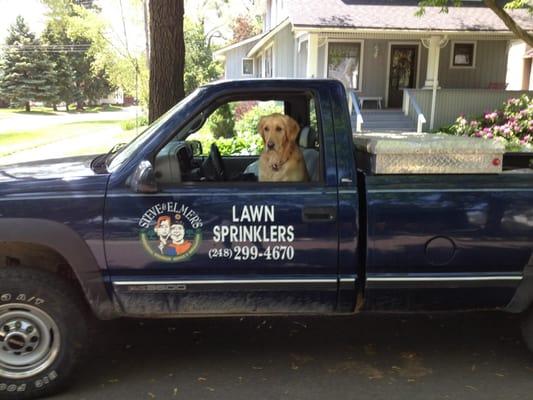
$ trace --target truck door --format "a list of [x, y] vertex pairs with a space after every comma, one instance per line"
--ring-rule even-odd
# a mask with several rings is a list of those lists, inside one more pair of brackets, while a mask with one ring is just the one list
[[[237, 170], [236, 153], [223, 148], [224, 141], [217, 141], [222, 158], [226, 180], [216, 179], [207, 172], [210, 166], [207, 152], [198, 155], [196, 142], [191, 141], [189, 126], [178, 130], [175, 137], [154, 155], [155, 173], [160, 181], [157, 193], [135, 193], [123, 183], [110, 184], [106, 208], [105, 231], [105, 245], [110, 278], [117, 297], [126, 312], [139, 315], [156, 314], [182, 315], [259, 313], [326, 313], [335, 311], [338, 290], [337, 259], [338, 254], [337, 195], [334, 148], [327, 129], [327, 116], [318, 112], [318, 101], [308, 93], [284, 94], [277, 91], [275, 96], [254, 87], [254, 94], [218, 103], [208, 111], [210, 116], [195, 138], [211, 137], [216, 118], [233, 119], [235, 114], [241, 117], [224, 125], [226, 129], [232, 129], [235, 140], [256, 140], [245, 135], [256, 135], [256, 117], [276, 111], [291, 115], [310, 137], [300, 138], [300, 151], [306, 155], [311, 182], [258, 182], [252, 178], [257, 165], [247, 165], [246, 171]], [[253, 151], [255, 145], [247, 145], [248, 161], [257, 160], [259, 153]], [[249, 132], [246, 121], [251, 121], [254, 132]], [[225, 164], [224, 155], [232, 157], [232, 161]]]

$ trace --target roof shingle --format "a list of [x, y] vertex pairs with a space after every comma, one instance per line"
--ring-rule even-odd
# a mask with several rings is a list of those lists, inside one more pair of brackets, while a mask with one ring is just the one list
[[[363, 29], [392, 29], [446, 31], [485, 31], [502, 32], [509, 31], [502, 21], [489, 9], [483, 6], [473, 5], [465, 5], [461, 7], [450, 7], [448, 13], [444, 13], [437, 7], [427, 7], [424, 16], [418, 18], [415, 14], [418, 9], [417, 2], [410, 0], [401, 1], [394, 0], [292, 0], [286, 2], [290, 20], [294, 26], [358, 28]], [[525, 10], [513, 10], [508, 12], [522, 28], [528, 30], [533, 30], [533, 16]]]

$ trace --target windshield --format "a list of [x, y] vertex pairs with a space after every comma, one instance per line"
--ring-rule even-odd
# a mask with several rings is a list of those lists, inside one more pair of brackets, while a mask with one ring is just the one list
[[184, 106], [186, 104], [201, 91], [201, 87], [190, 94], [173, 107], [154, 122], [128, 144], [122, 148], [116, 153], [113, 156], [107, 163], [107, 169], [110, 173], [117, 169], [135, 153], [140, 148], [145, 145], [155, 132], [172, 117], [175, 113], [180, 111]]

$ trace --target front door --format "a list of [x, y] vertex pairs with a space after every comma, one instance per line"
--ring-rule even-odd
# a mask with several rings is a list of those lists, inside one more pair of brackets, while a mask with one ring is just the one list
[[416, 88], [417, 56], [418, 46], [414, 45], [393, 45], [391, 48], [390, 64], [389, 68], [389, 92], [388, 107], [394, 108], [398, 108], [402, 106], [403, 94], [403, 88]]

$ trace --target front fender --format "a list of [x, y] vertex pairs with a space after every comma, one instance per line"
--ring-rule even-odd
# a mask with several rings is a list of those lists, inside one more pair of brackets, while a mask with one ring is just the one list
[[83, 290], [85, 297], [96, 316], [101, 319], [110, 319], [117, 316], [118, 312], [113, 303], [111, 294], [107, 291], [103, 275], [93, 254], [87, 244], [74, 230], [63, 224], [45, 219], [17, 218], [1, 218], [0, 223], [0, 242], [20, 242], [45, 246], [57, 252], [69, 263]]

